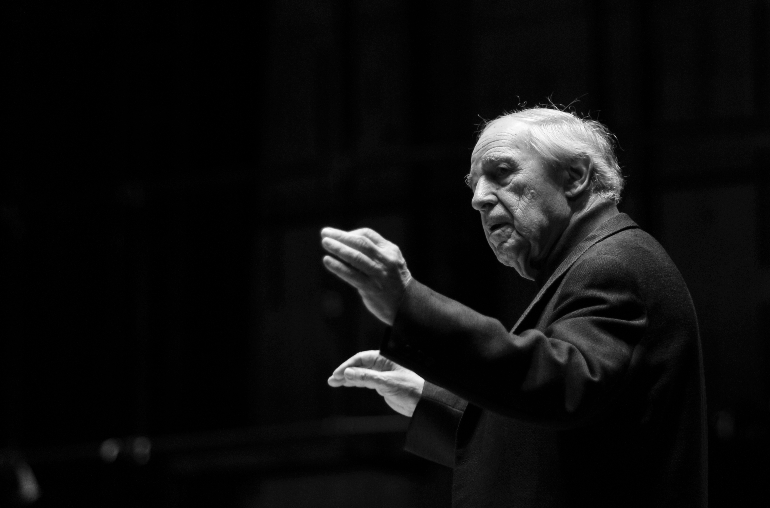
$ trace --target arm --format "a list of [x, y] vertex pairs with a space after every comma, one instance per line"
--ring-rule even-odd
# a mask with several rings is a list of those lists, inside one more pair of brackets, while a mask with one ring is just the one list
[[578, 425], [601, 414], [611, 403], [622, 387], [634, 348], [641, 340], [647, 325], [646, 310], [634, 279], [619, 261], [604, 256], [583, 258], [568, 272], [556, 299], [551, 318], [541, 329], [530, 329], [517, 334], [508, 333], [499, 321], [480, 314], [413, 281], [406, 290], [391, 331], [380, 348], [383, 355], [417, 372], [427, 380], [443, 387], [477, 405], [499, 413], [543, 424], [567, 427]]
[[584, 256], [565, 274], [547, 321], [519, 334], [508, 333], [499, 321], [480, 314], [433, 291], [412, 279], [398, 247], [367, 228], [347, 233], [326, 227], [322, 232], [322, 245], [331, 255], [324, 258], [325, 267], [356, 288], [370, 311], [393, 329], [381, 348], [381, 353], [436, 384], [479, 406], [502, 414], [558, 427], [576, 426], [599, 415], [609, 407], [623, 386], [633, 352], [646, 332], [647, 316], [644, 300], [632, 271], [612, 256]]

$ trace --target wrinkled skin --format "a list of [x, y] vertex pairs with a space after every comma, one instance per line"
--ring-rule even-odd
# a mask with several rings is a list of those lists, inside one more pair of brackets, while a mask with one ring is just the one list
[[518, 121], [504, 118], [491, 124], [480, 138], [473, 152], [468, 183], [473, 191], [472, 207], [480, 212], [481, 221], [487, 241], [500, 262], [515, 269], [522, 277], [533, 279], [552, 248], [568, 224], [572, 211], [564, 186], [567, 181], [567, 171], [551, 169], [527, 143], [527, 125]]

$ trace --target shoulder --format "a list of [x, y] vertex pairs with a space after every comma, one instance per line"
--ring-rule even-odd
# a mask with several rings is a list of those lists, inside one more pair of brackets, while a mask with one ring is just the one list
[[648, 304], [657, 302], [678, 307], [684, 303], [691, 306], [691, 298], [684, 280], [676, 266], [661, 244], [646, 232], [638, 228], [630, 228], [609, 235], [589, 248], [573, 265], [565, 275], [564, 288], [579, 286], [583, 288], [599, 287], [612, 291], [629, 291], [637, 295]]
[[596, 263], [595, 259], [603, 259], [606, 264], [610, 258], [617, 265], [622, 266], [623, 271], [631, 276], [660, 278], [673, 277], [681, 280], [681, 276], [673, 261], [659, 242], [642, 229], [636, 227], [623, 230], [605, 237], [585, 253], [583, 261], [589, 264]]

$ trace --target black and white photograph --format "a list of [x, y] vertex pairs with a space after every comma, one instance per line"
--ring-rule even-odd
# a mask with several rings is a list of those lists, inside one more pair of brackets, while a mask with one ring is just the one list
[[770, 0], [417, 0], [49, 1], [9, 0], [4, 6], [0, 178], [0, 508], [750, 508], [770, 503]]

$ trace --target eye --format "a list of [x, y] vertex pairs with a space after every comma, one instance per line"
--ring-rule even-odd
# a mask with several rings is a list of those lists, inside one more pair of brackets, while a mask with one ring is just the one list
[[495, 175], [498, 180], [502, 180], [514, 172], [514, 171], [510, 166], [504, 165], [500, 165], [495, 168]]

